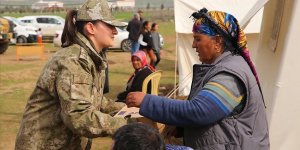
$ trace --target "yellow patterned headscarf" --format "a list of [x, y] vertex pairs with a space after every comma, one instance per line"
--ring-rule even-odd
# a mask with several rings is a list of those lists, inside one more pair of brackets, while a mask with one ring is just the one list
[[252, 71], [255, 76], [258, 83], [259, 85], [259, 82], [256, 70], [250, 58], [249, 52], [247, 46], [247, 40], [245, 35], [243, 31], [240, 27], [238, 22], [236, 18], [230, 14], [224, 12], [218, 11], [213, 11], [207, 12], [207, 8], [204, 8], [199, 11], [192, 14], [192, 16], [194, 19], [193, 31], [194, 33], [198, 33], [205, 34], [211, 36], [221, 35], [227, 43], [228, 43], [234, 47], [233, 53], [236, 54], [240, 54], [246, 61], [250, 67]]

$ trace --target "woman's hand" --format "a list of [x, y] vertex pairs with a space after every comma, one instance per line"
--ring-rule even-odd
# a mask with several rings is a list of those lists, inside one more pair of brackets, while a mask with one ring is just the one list
[[141, 92], [131, 92], [127, 95], [126, 99], [126, 103], [127, 107], [137, 107], [139, 108], [146, 94], [145, 94]]

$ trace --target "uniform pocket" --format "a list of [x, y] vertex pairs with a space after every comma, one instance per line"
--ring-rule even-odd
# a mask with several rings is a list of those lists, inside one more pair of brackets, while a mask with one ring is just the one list
[[71, 95], [70, 93], [71, 99], [85, 100], [90, 101], [92, 92], [92, 79], [87, 76], [79, 75], [73, 75], [73, 79], [71, 85]]

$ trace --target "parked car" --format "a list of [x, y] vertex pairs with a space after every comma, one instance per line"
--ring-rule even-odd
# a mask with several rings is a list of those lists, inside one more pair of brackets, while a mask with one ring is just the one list
[[[113, 45], [110, 49], [121, 49], [123, 51], [130, 51], [131, 47], [131, 43], [129, 39], [128, 38], [129, 33], [126, 29], [126, 27], [116, 27], [118, 33], [115, 37]], [[60, 31], [56, 31], [55, 35], [53, 40], [54, 46], [61, 46], [61, 40], [62, 30], [58, 30]], [[163, 36], [159, 35], [161, 40], [161, 45], [163, 48], [164, 42]], [[127, 24], [126, 22], [125, 24]]]
[[11, 43], [15, 44], [16, 43], [32, 43], [37, 42], [37, 36], [38, 28], [32, 26], [28, 26], [25, 24], [16, 19], [17, 18], [5, 16], [4, 18], [5, 18], [13, 22], [14, 26], [14, 35], [12, 39], [11, 38]]
[[28, 25], [33, 26], [37, 28], [41, 28], [42, 34], [44, 38], [49, 38], [51, 41], [57, 30], [63, 30], [65, 21], [64, 20], [64, 19], [58, 16], [24, 16], [26, 17], [18, 18], [18, 20], [19, 20], [25, 24]]
[[112, 45], [111, 49], [121, 49], [123, 51], [130, 51], [131, 47], [131, 43], [129, 39], [128, 38], [129, 33], [125, 28], [121, 28], [117, 27], [116, 28], [118, 32], [118, 33], [115, 37], [113, 47]]
[[[130, 51], [131, 45], [131, 44], [130, 40], [128, 40], [128, 33], [129, 35], [128, 31], [127, 31], [123, 28], [116, 27], [116, 28], [118, 32], [118, 33], [115, 37], [113, 45], [110, 49], [120, 49], [124, 51]], [[60, 48], [61, 44], [61, 40], [62, 30], [59, 30], [58, 32], [57, 30], [54, 36], [54, 38], [53, 40], [54, 46], [59, 46]]]

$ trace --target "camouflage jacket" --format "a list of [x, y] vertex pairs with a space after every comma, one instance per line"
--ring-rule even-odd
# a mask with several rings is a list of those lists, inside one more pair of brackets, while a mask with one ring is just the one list
[[103, 95], [103, 90], [105, 79], [106, 58], [102, 55], [96, 52], [88, 40], [78, 32], [77, 35], [81, 42], [80, 44], [74, 44], [66, 48], [59, 50], [49, 61], [44, 68], [37, 82], [36, 86], [27, 103], [16, 141], [15, 149], [19, 150], [54, 149], [90, 149], [92, 138], [112, 134], [120, 127], [126, 124], [126, 120], [122, 118], [114, 118], [108, 113], [121, 109], [124, 105], [115, 103], [107, 99]]

